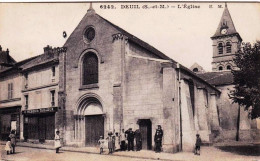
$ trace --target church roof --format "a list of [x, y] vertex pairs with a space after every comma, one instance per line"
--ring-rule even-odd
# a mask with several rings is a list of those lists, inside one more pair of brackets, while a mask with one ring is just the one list
[[238, 37], [242, 40], [239, 34], [236, 30], [232, 19], [229, 11], [227, 5], [225, 5], [225, 8], [220, 21], [217, 29], [215, 33], [211, 38], [219, 37], [224, 36], [226, 36], [222, 34], [221, 35], [221, 30], [225, 28], [227, 29], [227, 33], [226, 35], [234, 35], [232, 34], [238, 35]]
[[114, 24], [107, 20], [101, 16], [97, 14], [95, 15], [97, 15], [105, 21], [115, 28], [123, 34], [128, 37], [129, 40], [143, 47], [151, 52], [157, 56], [163, 59], [171, 60], [175, 63], [177, 62], [175, 61], [164, 54], [160, 51], [155, 48], [142, 40], [135, 36], [131, 34], [125, 30]]
[[225, 71], [219, 72], [219, 71], [217, 72], [211, 72], [201, 73], [197, 73], [198, 76], [203, 79], [210, 84], [214, 86], [229, 85], [234, 83], [233, 73], [232, 75], [231, 71]]

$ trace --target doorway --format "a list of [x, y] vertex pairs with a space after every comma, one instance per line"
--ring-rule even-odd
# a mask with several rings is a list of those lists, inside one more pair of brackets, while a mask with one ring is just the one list
[[142, 149], [144, 149], [151, 150], [152, 148], [152, 124], [150, 119], [139, 119], [139, 128], [142, 135]]
[[91, 115], [89, 116], [85, 116], [85, 133], [86, 143], [85, 141], [86, 146], [96, 146], [98, 145], [98, 141], [101, 135], [102, 136], [104, 137], [104, 117], [101, 115]]

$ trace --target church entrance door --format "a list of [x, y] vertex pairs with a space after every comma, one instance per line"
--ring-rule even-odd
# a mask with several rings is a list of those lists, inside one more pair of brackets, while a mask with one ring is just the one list
[[139, 128], [142, 135], [142, 149], [146, 149], [151, 150], [152, 148], [152, 124], [150, 120], [151, 119], [140, 119], [139, 122]]
[[98, 145], [98, 141], [101, 135], [102, 136], [104, 137], [104, 117], [101, 115], [91, 115], [89, 116], [85, 116], [85, 126], [86, 146], [94, 146]]

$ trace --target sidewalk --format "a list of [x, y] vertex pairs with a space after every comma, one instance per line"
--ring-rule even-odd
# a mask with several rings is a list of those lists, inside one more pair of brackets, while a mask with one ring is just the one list
[[[135, 158], [146, 159], [155, 160], [176, 161], [185, 160], [194, 161], [198, 161], [202, 160], [209, 161], [219, 160], [224, 161], [232, 160], [241, 161], [247, 160], [248, 161], [253, 161], [260, 160], [260, 157], [252, 156], [238, 155], [233, 153], [221, 151], [221, 150], [214, 147], [203, 146], [202, 148], [201, 146], [201, 155], [199, 156], [189, 152], [168, 153], [156, 153], [153, 151], [146, 150], [142, 150], [137, 152], [133, 151], [125, 151], [115, 152], [111, 155], [114, 156], [118, 156]], [[61, 151], [76, 152], [85, 153], [98, 154], [99, 156], [99, 148], [91, 147], [63, 147], [62, 146]], [[45, 149], [54, 149], [53, 145], [37, 144], [22, 142], [18, 142], [16, 146], [27, 147]], [[105, 152], [101, 155], [108, 155], [108, 149], [105, 149]], [[1, 141], [0, 140], [0, 144], [5, 145], [5, 142]]]

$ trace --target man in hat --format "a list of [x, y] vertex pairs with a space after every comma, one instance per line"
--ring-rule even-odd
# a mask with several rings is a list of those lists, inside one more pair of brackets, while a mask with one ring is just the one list
[[138, 128], [135, 132], [136, 147], [136, 151], [140, 151], [142, 148], [142, 137], [141, 133], [139, 129]]
[[134, 150], [134, 137], [135, 135], [133, 131], [132, 132], [132, 128], [130, 128], [126, 131], [128, 143], [128, 151], [132, 150], [133, 152]]
[[154, 138], [155, 144], [155, 152], [161, 152], [162, 143], [163, 131], [161, 128], [161, 125], [158, 125], [158, 129], [157, 127]]

